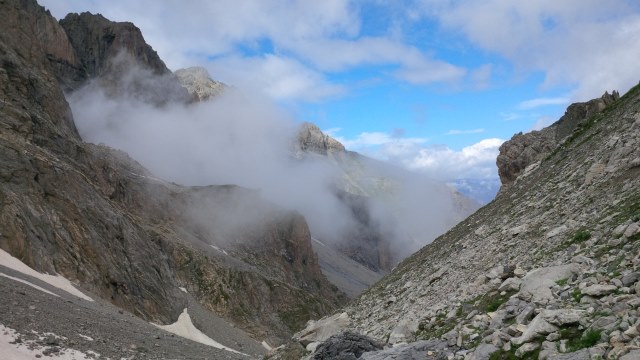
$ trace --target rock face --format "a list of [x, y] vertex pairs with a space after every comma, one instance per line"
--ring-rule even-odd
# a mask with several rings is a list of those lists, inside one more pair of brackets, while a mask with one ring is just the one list
[[323, 155], [328, 155], [336, 153], [343, 153], [346, 149], [340, 142], [325, 134], [314, 124], [306, 122], [300, 126], [298, 133], [295, 154], [305, 153], [309, 153]]
[[218, 96], [222, 94], [226, 87], [223, 83], [213, 80], [210, 76], [207, 70], [201, 67], [191, 67], [189, 68], [176, 70], [175, 73], [181, 85], [187, 89], [187, 91], [199, 101], [204, 101]]
[[88, 80], [94, 79], [94, 86], [101, 88], [113, 97], [122, 96], [133, 97], [149, 103], [160, 104], [173, 101], [178, 102], [190, 102], [193, 98], [180, 84], [177, 78], [166, 66], [155, 51], [145, 41], [139, 28], [128, 22], [112, 22], [101, 15], [86, 12], [79, 14], [69, 14], [59, 22], [67, 35], [81, 69], [81, 73], [71, 73], [64, 71], [56, 73], [67, 91], [73, 91], [86, 84]]
[[525, 134], [519, 133], [515, 135], [508, 141], [501, 145], [499, 154], [496, 161], [502, 186], [506, 186], [514, 182], [518, 176], [531, 166], [548, 155], [555, 149], [569, 136], [582, 126], [593, 116], [601, 112], [609, 105], [616, 101], [619, 97], [618, 91], [613, 91], [612, 95], [607, 92], [601, 97], [582, 103], [575, 103], [569, 106], [563, 116], [556, 122], [550, 126], [539, 131], [534, 131]]
[[[409, 349], [423, 341], [437, 341], [445, 347], [438, 353], [432, 350], [432, 357], [443, 352], [448, 359], [499, 359], [519, 357], [541, 359], [607, 359], [632, 358], [640, 345], [640, 282], [637, 274], [640, 268], [640, 168], [640, 85], [617, 100], [584, 121], [555, 149], [539, 161], [537, 167], [506, 187], [496, 199], [398, 265], [395, 269], [343, 310], [351, 320], [351, 329], [391, 345], [393, 333], [417, 320], [417, 331], [403, 331]], [[382, 353], [388, 356], [403, 345], [384, 350], [367, 352], [360, 358], [373, 358]]]
[[129, 53], [140, 65], [151, 70], [155, 75], [162, 75], [170, 73], [170, 71], [154, 50], [145, 41], [139, 28], [128, 22], [112, 22], [101, 15], [86, 12], [79, 14], [72, 13], [60, 20], [60, 24], [68, 36], [77, 56], [89, 77], [97, 77], [111, 70], [111, 61], [123, 52]]
[[[402, 169], [395, 168], [346, 149], [339, 141], [324, 133], [315, 125], [310, 123], [303, 123], [299, 129], [293, 145], [292, 156], [300, 161], [318, 161], [334, 168], [340, 179], [334, 184], [334, 196], [350, 210], [354, 225], [344, 233], [340, 242], [333, 239], [320, 239], [329, 244], [338, 244], [337, 249], [350, 258], [379, 274], [383, 274], [389, 271], [403, 258], [411, 252], [402, 253], [398, 248], [417, 249], [411, 236], [406, 236], [394, 208], [386, 200], [393, 198], [400, 188], [406, 185], [404, 177], [409, 178]], [[475, 210], [477, 206], [474, 202], [447, 186], [427, 178], [420, 178], [421, 185], [442, 194], [442, 202], [450, 205], [446, 219], [433, 227], [443, 232]], [[396, 228], [380, 226], [380, 217], [390, 225], [397, 224]], [[372, 209], [380, 213], [384, 212], [384, 216], [374, 216]], [[426, 237], [420, 234], [416, 237]], [[432, 239], [426, 239], [423, 244]]]
[[[32, 0], [7, 0], [0, 3], [0, 157], [0, 247], [37, 271], [60, 274], [79, 284], [84, 289], [148, 321], [172, 324], [185, 307], [186, 298], [180, 288], [185, 288], [206, 308], [229, 320], [255, 337], [277, 343], [304, 325], [309, 318], [322, 316], [335, 308], [342, 298], [322, 275], [310, 242], [309, 230], [303, 217], [296, 213], [283, 210], [261, 199], [258, 193], [233, 186], [183, 187], [157, 179], [125, 154], [106, 147], [83, 143], [75, 130], [72, 115], [61, 90], [59, 67], [50, 65], [52, 55], [73, 65], [73, 53], [84, 40], [72, 46], [53, 18]], [[158, 71], [166, 70], [145, 44], [140, 44], [139, 32], [128, 25], [122, 27], [128, 37], [118, 37], [121, 27], [109, 28], [102, 19], [92, 31], [104, 31], [111, 43], [143, 51], [143, 60]], [[99, 52], [81, 51], [82, 67], [90, 75], [105, 69], [104, 55], [108, 58], [118, 50], [89, 41]], [[90, 15], [70, 16], [68, 23], [84, 22]], [[235, 226], [218, 226], [228, 223], [229, 216], [239, 219]], [[51, 43], [61, 50], [49, 49]], [[92, 55], [97, 62], [88, 61]]]

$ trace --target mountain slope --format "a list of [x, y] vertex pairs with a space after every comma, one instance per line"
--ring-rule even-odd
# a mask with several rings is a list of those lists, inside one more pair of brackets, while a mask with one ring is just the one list
[[[260, 340], [265, 339], [276, 343], [304, 324], [308, 318], [329, 312], [340, 302], [341, 297], [322, 274], [312, 248], [308, 227], [303, 217], [264, 201], [256, 192], [232, 186], [184, 187], [159, 180], [125, 154], [107, 147], [83, 143], [75, 128], [72, 115], [58, 81], [67, 76], [50, 64], [52, 58], [79, 66], [67, 36], [48, 13], [33, 1], [8, 0], [0, 3], [0, 114], [0, 247], [37, 271], [58, 274], [80, 284], [81, 288], [150, 322], [173, 323], [188, 305], [188, 298], [180, 288], [186, 288], [206, 309], [214, 312]], [[229, 213], [252, 224], [241, 228], [218, 226]], [[199, 212], [199, 217], [186, 215]]]
[[[368, 359], [404, 355], [410, 359], [431, 356], [439, 358], [489, 359], [520, 357], [558, 359], [616, 358], [635, 359], [638, 355], [640, 320], [637, 309], [640, 304], [640, 177], [640, 86], [584, 121], [534, 168], [521, 175], [493, 201], [409, 258], [344, 310], [351, 322], [346, 326], [390, 344], [404, 342], [411, 344], [362, 356]], [[326, 339], [311, 337], [302, 344]]]

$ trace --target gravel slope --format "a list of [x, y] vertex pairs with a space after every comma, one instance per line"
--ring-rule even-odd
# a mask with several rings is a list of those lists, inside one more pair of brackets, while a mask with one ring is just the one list
[[[189, 311], [193, 322], [200, 330], [219, 343], [249, 355], [245, 356], [204, 345], [166, 332], [90, 294], [95, 301], [91, 302], [78, 298], [37, 279], [0, 265], [0, 273], [27, 281], [57, 295], [51, 295], [26, 284], [4, 276], [0, 277], [0, 324], [20, 334], [15, 344], [2, 344], [13, 348], [32, 347], [35, 359], [42, 355], [60, 359], [64, 349], [73, 349], [89, 355], [85, 358], [95, 357], [90, 352], [100, 354], [100, 358], [122, 359], [250, 359], [260, 358], [265, 351], [259, 343], [199, 306], [193, 299], [189, 299]], [[0, 351], [0, 359], [4, 360], [3, 356], [8, 351]], [[4, 333], [9, 333], [5, 328]]]

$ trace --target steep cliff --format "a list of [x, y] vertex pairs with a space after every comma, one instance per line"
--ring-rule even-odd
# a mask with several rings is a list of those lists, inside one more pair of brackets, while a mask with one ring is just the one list
[[575, 103], [570, 105], [563, 116], [555, 123], [539, 131], [533, 131], [525, 134], [519, 133], [501, 145], [496, 161], [501, 182], [504, 187], [515, 181], [517, 177], [531, 165], [533, 166], [545, 157], [561, 144], [570, 135], [582, 126], [589, 119], [603, 110], [618, 99], [619, 95], [616, 90], [611, 94], [605, 92], [602, 97], [582, 103]]
[[[58, 82], [59, 68], [52, 67], [49, 60], [53, 54], [70, 63], [74, 61], [73, 52], [87, 44], [81, 41], [72, 46], [64, 32], [50, 30], [60, 28], [47, 12], [33, 1], [5, 0], [0, 5], [0, 141], [0, 247], [32, 268], [42, 272], [55, 273], [80, 284], [81, 288], [145, 319], [163, 323], [174, 322], [188, 304], [182, 288], [186, 288], [204, 306], [231, 321], [257, 338], [268, 338], [276, 342], [304, 324], [307, 319], [328, 312], [340, 302], [340, 296], [322, 275], [310, 244], [310, 236], [305, 220], [298, 214], [285, 211], [262, 200], [257, 193], [236, 187], [214, 186], [203, 188], [182, 187], [157, 179], [125, 154], [106, 147], [83, 143], [75, 130], [73, 118]], [[122, 25], [129, 37], [120, 42], [117, 27], [112, 44], [126, 45], [133, 38], [133, 49], [144, 49], [143, 63], [165, 72], [164, 67], [129, 25]], [[115, 47], [94, 46], [102, 49], [97, 53], [80, 51], [83, 67], [89, 76], [105, 69], [103, 60], [120, 51]], [[240, 228], [210, 226], [224, 223], [224, 216], [231, 215], [254, 225]], [[234, 204], [244, 204], [251, 208], [253, 218], [248, 217], [244, 208], [234, 208]], [[98, 32], [109, 28], [99, 21]], [[90, 15], [68, 17], [82, 20]], [[59, 54], [54, 49], [67, 49]]]
[[143, 101], [160, 105], [170, 102], [189, 102], [194, 99], [180, 84], [177, 77], [171, 72], [150, 45], [146, 43], [139, 28], [128, 22], [112, 22], [101, 15], [86, 12], [79, 14], [68, 14], [59, 24], [68, 37], [72, 50], [79, 62], [82, 76], [64, 71], [55, 72], [66, 91], [74, 91], [83, 86], [98, 86], [113, 97], [124, 96], [133, 96]]

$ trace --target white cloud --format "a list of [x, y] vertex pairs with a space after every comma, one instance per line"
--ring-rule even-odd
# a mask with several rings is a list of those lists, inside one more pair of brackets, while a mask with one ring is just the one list
[[[132, 1], [117, 0], [108, 2], [79, 0], [41, 0], [42, 4], [51, 9], [54, 15], [60, 18], [69, 12], [91, 11], [100, 13], [113, 21], [130, 21], [140, 27], [145, 37], [171, 69], [203, 64], [214, 59], [211, 68], [221, 70], [220, 64], [229, 65], [231, 60], [237, 63], [234, 81], [238, 76], [237, 67], [247, 72], [246, 78], [258, 75], [260, 81], [269, 80], [260, 87], [273, 97], [314, 101], [340, 93], [343, 89], [326, 81], [326, 72], [340, 72], [371, 65], [389, 66], [390, 70], [382, 75], [415, 84], [425, 84], [437, 82], [457, 82], [465, 75], [466, 70], [435, 58], [391, 33], [372, 36], [362, 33], [360, 8], [366, 5], [348, 0], [311, 1], [301, 0], [284, 1], [280, 0], [254, 1], [250, 0], [184, 1], [171, 0], [160, 2], [148, 0]], [[259, 49], [266, 46], [268, 55], [247, 55], [247, 49]], [[293, 69], [294, 73], [290, 76], [282, 69]], [[223, 75], [226, 71], [212, 71], [214, 75]], [[311, 90], [320, 83], [318, 91]]]
[[339, 141], [347, 148], [354, 151], [365, 150], [371, 147], [383, 145], [387, 145], [396, 148], [404, 146], [419, 144], [427, 142], [429, 140], [425, 138], [399, 138], [387, 133], [379, 132], [363, 132], [354, 139], [347, 139], [340, 137], [335, 138]]
[[[431, 177], [446, 180], [468, 178], [497, 178], [497, 169], [495, 162], [499, 147], [505, 140], [494, 138], [485, 139], [456, 151], [444, 145], [427, 145], [428, 138], [411, 138], [395, 137], [391, 134], [380, 132], [366, 132], [359, 134], [355, 139], [348, 139], [340, 137], [335, 138], [344, 144], [347, 149], [360, 152], [366, 155], [380, 160], [389, 161], [400, 164], [407, 169], [424, 173]], [[476, 134], [483, 129], [475, 129]]]
[[249, 57], [231, 56], [217, 59], [209, 63], [208, 67], [212, 75], [221, 81], [239, 86], [245, 89], [252, 89], [260, 91], [275, 99], [282, 100], [294, 100], [317, 101], [342, 94], [346, 88], [330, 83], [322, 74], [303, 65], [295, 59], [268, 54], [264, 56], [256, 57]]
[[437, 146], [422, 148], [412, 157], [403, 160], [404, 164], [410, 169], [426, 173], [433, 177], [444, 179], [477, 178], [495, 178], [497, 173], [497, 168], [495, 163], [499, 147], [505, 140], [494, 138], [489, 138], [464, 148], [459, 151], [453, 150], [446, 146]]
[[554, 97], [552, 98], [537, 98], [524, 101], [520, 102], [517, 106], [518, 109], [525, 110], [546, 106], [553, 105], [563, 105], [569, 103], [569, 99], [565, 97]]
[[481, 133], [485, 132], [485, 129], [481, 128], [477, 128], [479, 129], [464, 130], [460, 130], [454, 129], [448, 131], [445, 135], [455, 135], [474, 134]]
[[545, 74], [544, 86], [575, 86], [571, 100], [586, 100], [600, 95], [605, 90], [619, 89], [624, 92], [637, 83], [640, 74], [635, 66], [640, 49], [640, 7], [636, 0], [611, 0], [604, 6], [601, 0], [550, 0], [528, 1], [489, 0], [480, 2], [468, 0], [458, 1], [451, 0], [431, 1], [420, 1], [423, 15], [436, 20], [448, 31], [461, 33], [479, 48], [499, 54], [509, 60], [519, 72], [541, 71]]

